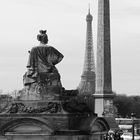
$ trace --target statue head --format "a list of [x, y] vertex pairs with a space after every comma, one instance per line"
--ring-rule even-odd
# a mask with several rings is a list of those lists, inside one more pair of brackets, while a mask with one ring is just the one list
[[37, 37], [38, 41], [39, 41], [43, 44], [47, 44], [48, 42], [48, 37], [46, 33], [46, 30], [40, 30], [39, 32], [41, 33], [37, 35]]

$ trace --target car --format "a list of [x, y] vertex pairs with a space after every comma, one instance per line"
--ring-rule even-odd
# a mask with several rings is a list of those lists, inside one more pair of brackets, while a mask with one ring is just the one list
[[[123, 138], [123, 140], [132, 140], [132, 133], [128, 132], [124, 133], [121, 135], [121, 138]], [[134, 138], [134, 140], [140, 140], [140, 135], [135, 135]]]

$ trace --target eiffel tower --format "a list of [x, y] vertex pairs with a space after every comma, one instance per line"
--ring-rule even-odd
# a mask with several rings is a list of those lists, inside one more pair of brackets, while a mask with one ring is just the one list
[[86, 37], [86, 45], [85, 52], [84, 67], [83, 72], [82, 74], [80, 83], [78, 88], [79, 94], [83, 94], [85, 95], [90, 94], [94, 94], [95, 90], [95, 69], [94, 56], [93, 47], [92, 30], [92, 22], [93, 18], [91, 14], [90, 13], [90, 9], [89, 7], [88, 15], [86, 17], [87, 26]]

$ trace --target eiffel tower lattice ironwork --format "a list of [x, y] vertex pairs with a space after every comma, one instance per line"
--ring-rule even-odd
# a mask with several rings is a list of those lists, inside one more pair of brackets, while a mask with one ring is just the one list
[[93, 45], [92, 26], [92, 22], [93, 18], [91, 14], [90, 13], [90, 9], [89, 7], [89, 11], [87, 16], [86, 17], [87, 26], [86, 37], [86, 43], [85, 54], [84, 67], [83, 72], [81, 78], [80, 85], [79, 83], [78, 89], [80, 94], [94, 94], [95, 90], [95, 69], [94, 56]]

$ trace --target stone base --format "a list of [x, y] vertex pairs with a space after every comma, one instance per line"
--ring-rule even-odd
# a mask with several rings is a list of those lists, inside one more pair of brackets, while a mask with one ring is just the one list
[[94, 140], [103, 139], [103, 137], [104, 133], [100, 134], [97, 134], [93, 136], [80, 135], [74, 136], [73, 135], [69, 136], [64, 136], [66, 135], [62, 136], [50, 136], [42, 135], [44, 136], [40, 135], [26, 135], [28, 136], [22, 135], [8, 135], [5, 137], [0, 137], [0, 140]]
[[111, 128], [109, 128], [107, 123], [104, 118], [99, 118], [96, 116], [98, 115], [85, 113], [86, 114], [80, 113], [72, 113], [61, 114], [59, 113], [52, 113], [48, 114], [49, 113], [45, 114], [0, 114], [0, 129], [1, 131], [0, 135], [2, 139], [7, 140], [33, 140], [31, 139], [38, 140], [87, 140], [92, 138], [92, 139], [96, 138], [97, 140], [101, 138], [103, 134], [107, 133], [107, 131]]
[[38, 140], [84, 140], [93, 139], [100, 140], [105, 133], [111, 128], [105, 118], [101, 117], [97, 117], [97, 114], [94, 113], [93, 108], [94, 98], [90, 96], [73, 96], [75, 97], [69, 96], [59, 96], [59, 100], [21, 100], [15, 101], [9, 106], [5, 110], [5, 112], [1, 113], [0, 114], [0, 135], [3, 139], [10, 140], [33, 140], [31, 139]]
[[95, 99], [95, 108], [94, 112], [98, 114], [99, 117], [105, 116], [108, 117], [114, 117], [114, 109], [113, 102], [114, 94], [99, 94], [97, 93], [93, 95]]

